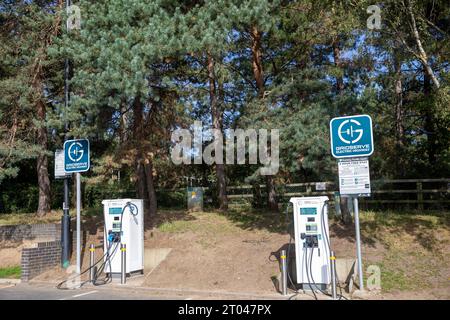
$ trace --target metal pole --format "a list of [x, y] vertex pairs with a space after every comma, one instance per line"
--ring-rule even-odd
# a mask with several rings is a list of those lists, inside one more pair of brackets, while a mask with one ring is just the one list
[[63, 268], [67, 268], [71, 262], [69, 261], [70, 255], [70, 225], [69, 202], [69, 181], [67, 177], [64, 180], [64, 194], [63, 209], [63, 213], [61, 227], [62, 252], [61, 257], [61, 264]]
[[125, 284], [126, 282], [126, 244], [121, 244], [121, 284]]
[[[62, 251], [61, 260], [61, 264], [63, 268], [67, 268], [70, 263], [69, 259], [70, 255], [70, 225], [69, 202], [69, 177], [64, 177], [64, 190], [63, 213], [61, 228]], [[64, 89], [65, 99], [65, 109], [64, 113], [65, 129], [65, 141], [67, 138], [68, 124], [66, 118], [66, 114], [69, 103], [70, 96], [69, 95], [69, 87], [68, 80], [70, 73], [70, 65], [68, 59], [65, 59], [64, 73], [65, 85]], [[71, 0], [66, 0], [66, 11], [71, 4]], [[67, 22], [66, 27], [67, 29]]]
[[281, 291], [283, 296], [286, 296], [287, 294], [287, 272], [286, 255], [286, 251], [284, 250], [281, 251], [281, 257], [280, 255], [281, 261], [282, 276], [281, 279]]
[[77, 225], [77, 273], [80, 274], [81, 272], [81, 239], [80, 235], [81, 227], [81, 175], [78, 171], [76, 174], [76, 188], [77, 192], [76, 197], [76, 203]]
[[95, 248], [94, 244], [91, 244], [90, 247], [89, 252], [90, 250], [90, 269], [89, 278], [90, 282], [93, 282], [94, 278], [94, 269], [93, 267], [95, 263]]
[[333, 300], [336, 300], [337, 296], [336, 291], [336, 260], [335, 256], [334, 251], [331, 251], [330, 259], [331, 265], [331, 270], [332, 288], [332, 296]]
[[360, 230], [359, 217], [358, 198], [354, 196], [353, 200], [354, 204], [354, 208], [355, 230], [356, 235], [357, 255], [358, 268], [359, 282], [359, 288], [360, 290], [364, 290], [363, 279], [363, 274], [361, 248]]

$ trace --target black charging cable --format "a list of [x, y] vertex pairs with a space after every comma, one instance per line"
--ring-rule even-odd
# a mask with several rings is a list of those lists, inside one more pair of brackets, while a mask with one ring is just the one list
[[[108, 243], [107, 246], [106, 251], [100, 259], [91, 266], [81, 272], [78, 276], [82, 275], [89, 271], [96, 266], [102, 261], [102, 263], [94, 274], [94, 278], [92, 283], [97, 286], [106, 284], [112, 281], [112, 276], [108, 275], [103, 279], [98, 279], [99, 275], [103, 272], [105, 267], [108, 262], [110, 269], [110, 274], [112, 274], [111, 261], [118, 248], [121, 243], [122, 229], [123, 215], [127, 207], [130, 207], [130, 212], [133, 216], [137, 216], [138, 212], [138, 207], [131, 202], [127, 202], [123, 208], [121, 212], [120, 227], [119, 238], [120, 236], [119, 242], [112, 242]], [[69, 278], [59, 283], [55, 288], [62, 290], [69, 290], [74, 288], [63, 287], [63, 284], [68, 282], [71, 278]], [[104, 227], [105, 240], [108, 241], [106, 225]], [[92, 281], [88, 280], [81, 283], [77, 288], [78, 288]], [[111, 254], [109, 253], [113, 243], [116, 244]], [[136, 213], [134, 213], [134, 208], [136, 209]]]

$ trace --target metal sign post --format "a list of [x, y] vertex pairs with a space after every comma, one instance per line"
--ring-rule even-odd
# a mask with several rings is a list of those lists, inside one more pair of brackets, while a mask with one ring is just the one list
[[81, 227], [81, 176], [79, 172], [77, 172], [76, 175], [76, 211], [77, 223], [76, 221], [77, 227], [76, 234], [77, 240], [77, 244], [76, 248], [77, 252], [77, 273], [80, 274], [81, 272], [81, 233], [80, 235]]
[[61, 266], [66, 269], [69, 265], [69, 258], [70, 254], [69, 241], [70, 219], [68, 203], [68, 197], [69, 199], [68, 190], [68, 179], [70, 178], [70, 174], [67, 174], [64, 170], [64, 150], [55, 150], [55, 166], [54, 171], [55, 179], [64, 179], [64, 190], [63, 211], [63, 215], [61, 219], [61, 242], [62, 246], [61, 261]]
[[361, 244], [360, 233], [359, 214], [358, 201], [358, 197], [354, 197], [353, 199], [354, 209], [355, 231], [357, 251], [358, 266], [358, 270], [359, 286], [360, 290], [364, 290], [362, 264]]
[[369, 164], [368, 156], [372, 154], [374, 150], [372, 127], [372, 120], [370, 116], [366, 115], [356, 115], [343, 117], [333, 118], [330, 122], [331, 154], [338, 159], [340, 196], [353, 197], [356, 243], [356, 250], [358, 267], [359, 289], [364, 290], [360, 231], [358, 197], [369, 197], [371, 193], [370, 181]]
[[67, 173], [76, 173], [76, 204], [77, 226], [77, 230], [76, 234], [77, 238], [77, 273], [81, 274], [81, 176], [80, 172], [85, 172], [89, 170], [90, 166], [90, 150], [89, 141], [86, 139], [80, 139], [78, 140], [69, 140], [64, 143], [64, 171]]

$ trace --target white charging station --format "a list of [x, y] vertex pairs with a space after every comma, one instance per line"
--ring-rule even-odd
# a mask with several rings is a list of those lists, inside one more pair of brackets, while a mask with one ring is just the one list
[[108, 256], [105, 256], [105, 272], [113, 276], [121, 275], [121, 259], [120, 244], [126, 244], [126, 276], [138, 273], [143, 273], [144, 265], [144, 219], [143, 199], [114, 199], [112, 200], [102, 200], [104, 211], [105, 232], [104, 239], [104, 253], [109, 252], [109, 261], [107, 261]]
[[293, 206], [295, 236], [296, 280], [297, 284], [301, 284], [304, 290], [314, 290], [317, 288], [324, 291], [331, 281], [329, 242], [328, 209], [327, 202], [329, 197], [323, 196], [317, 197], [296, 197], [289, 199]]

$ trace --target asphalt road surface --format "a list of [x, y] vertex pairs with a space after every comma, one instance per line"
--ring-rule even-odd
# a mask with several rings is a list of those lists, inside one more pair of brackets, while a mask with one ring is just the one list
[[[147, 290], [142, 288], [126, 287], [121, 287], [117, 285], [93, 286], [88, 284], [79, 289], [69, 290], [63, 290], [57, 289], [55, 284], [41, 282], [39, 283], [31, 282], [33, 283], [22, 283], [14, 284], [0, 283], [0, 300], [196, 300], [200, 299], [213, 300], [243, 299], [258, 300], [274, 299], [285, 300], [292, 296], [283, 297], [279, 294], [275, 293], [271, 295], [262, 295], [249, 293], [221, 292], [174, 289], [163, 290], [153, 289]], [[295, 300], [306, 300], [313, 299], [311, 295], [293, 295]]]
[[150, 292], [140, 291], [135, 291], [127, 289], [116, 289], [118, 288], [101, 289], [90, 286], [75, 290], [62, 290], [58, 289], [54, 286], [37, 284], [25, 284], [21, 283], [16, 285], [10, 284], [0, 284], [0, 300], [157, 300], [190, 299], [185, 297], [175, 296], [167, 296], [155, 295]]

